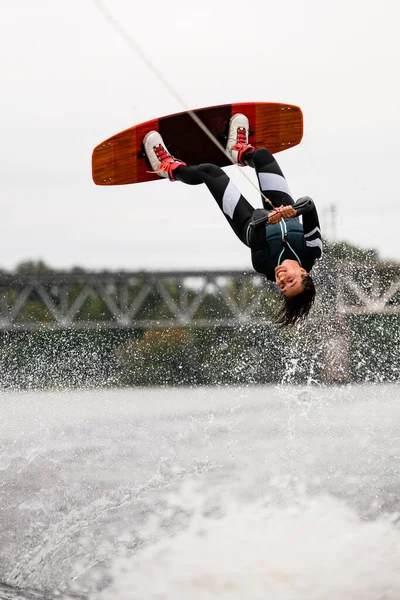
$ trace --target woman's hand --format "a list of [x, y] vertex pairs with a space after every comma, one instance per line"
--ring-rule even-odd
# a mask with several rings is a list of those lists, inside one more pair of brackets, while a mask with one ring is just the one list
[[296, 216], [296, 210], [290, 205], [285, 206], [281, 205], [281, 206], [277, 208], [272, 212], [270, 214], [268, 218], [268, 223], [273, 224], [278, 223], [283, 218], [291, 218]]

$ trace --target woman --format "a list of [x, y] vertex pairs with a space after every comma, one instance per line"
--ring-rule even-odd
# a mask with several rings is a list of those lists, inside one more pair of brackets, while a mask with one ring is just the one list
[[[152, 130], [144, 137], [143, 145], [153, 171], [162, 177], [192, 185], [205, 183], [234, 231], [241, 241], [251, 249], [253, 268], [275, 282], [282, 291], [283, 305], [275, 321], [281, 326], [293, 325], [308, 315], [315, 298], [315, 287], [309, 273], [316, 259], [322, 256], [322, 241], [317, 211], [311, 198], [305, 197], [294, 203], [279, 165], [270, 152], [264, 148], [256, 149], [248, 143], [249, 122], [245, 115], [235, 113], [230, 122], [226, 151], [239, 166], [251, 166], [256, 170], [264, 209], [255, 210], [244, 197], [222, 169], [212, 164], [203, 164], [196, 166], [188, 166], [182, 161], [171, 156], [158, 132]], [[303, 221], [298, 220], [301, 214]]]

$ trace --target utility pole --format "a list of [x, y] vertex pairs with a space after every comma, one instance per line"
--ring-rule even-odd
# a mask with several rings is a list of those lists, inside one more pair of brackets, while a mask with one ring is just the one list
[[322, 214], [323, 218], [323, 232], [324, 236], [328, 241], [332, 243], [336, 241], [337, 237], [337, 209], [336, 204], [332, 203], [323, 208]]
[[337, 238], [336, 233], [337, 233], [336, 226], [337, 208], [336, 206], [333, 202], [330, 206], [330, 218], [331, 224], [332, 242], [335, 242]]

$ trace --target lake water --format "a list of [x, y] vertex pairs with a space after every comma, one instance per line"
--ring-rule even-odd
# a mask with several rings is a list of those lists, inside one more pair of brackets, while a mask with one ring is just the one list
[[400, 386], [390, 385], [341, 387], [267, 387], [73, 391], [0, 394], [0, 580], [0, 598], [42, 597], [41, 590], [51, 598], [58, 589], [63, 597], [82, 596], [99, 600], [207, 600], [211, 599], [336, 600], [400, 600]]

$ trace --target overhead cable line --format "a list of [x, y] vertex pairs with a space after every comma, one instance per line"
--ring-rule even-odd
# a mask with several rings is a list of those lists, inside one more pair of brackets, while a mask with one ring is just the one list
[[[134, 39], [130, 33], [122, 26], [102, 0], [94, 0], [94, 4], [103, 15], [109, 24], [138, 56], [148, 68], [163, 85], [199, 127], [217, 147], [229, 160], [233, 165], [238, 166], [231, 156], [208, 128], [193, 110], [189, 109], [183, 98], [169, 82], [151, 60], [139, 44]], [[258, 194], [260, 191], [258, 188], [242, 169], [240, 169], [241, 174], [245, 177], [256, 190]], [[270, 200], [261, 192], [261, 196], [265, 199], [264, 200], [274, 208]]]

